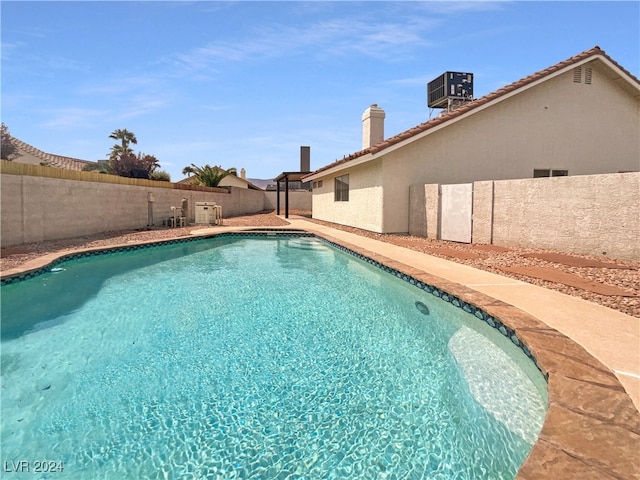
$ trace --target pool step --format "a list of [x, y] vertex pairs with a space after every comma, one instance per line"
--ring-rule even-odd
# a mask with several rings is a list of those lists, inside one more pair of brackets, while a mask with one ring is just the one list
[[296, 248], [306, 250], [318, 250], [325, 249], [321, 242], [314, 238], [297, 238], [288, 241], [286, 245], [292, 248]]

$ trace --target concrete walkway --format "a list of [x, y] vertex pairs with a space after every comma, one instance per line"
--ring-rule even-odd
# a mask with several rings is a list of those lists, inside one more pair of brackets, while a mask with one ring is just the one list
[[612, 371], [628, 393], [637, 409], [640, 410], [640, 319], [636, 318], [591, 302], [516, 280], [387, 243], [306, 221], [303, 217], [290, 217], [291, 227], [330, 236], [377, 253], [450, 281], [467, 287], [514, 306], [536, 318], [575, 341]]

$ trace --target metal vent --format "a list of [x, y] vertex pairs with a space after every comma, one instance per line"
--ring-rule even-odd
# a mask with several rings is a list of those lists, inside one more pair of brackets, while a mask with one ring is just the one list
[[573, 82], [576, 83], [581, 83], [582, 79], [582, 70], [580, 66], [576, 67], [575, 67], [573, 71]]
[[592, 68], [590, 67], [586, 67], [585, 70], [585, 84], [589, 84], [589, 86], [592, 82]]

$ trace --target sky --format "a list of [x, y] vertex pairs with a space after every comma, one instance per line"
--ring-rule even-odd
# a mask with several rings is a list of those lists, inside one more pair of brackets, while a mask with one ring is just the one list
[[391, 137], [438, 115], [426, 105], [426, 84], [447, 71], [473, 73], [476, 98], [598, 45], [633, 75], [640, 76], [640, 2], [410, 1], [271, 2], [227, 1], [107, 1], [1, 1], [1, 118], [13, 136], [45, 152], [92, 161], [107, 158], [114, 141], [108, 137], [115, 129], [127, 129], [138, 137], [134, 150], [155, 156], [174, 182], [183, 178], [182, 169], [190, 164], [244, 168], [248, 178], [272, 179], [284, 171], [299, 171], [300, 146], [310, 146], [312, 171], [362, 149], [362, 113], [374, 102], [386, 111], [385, 137]]

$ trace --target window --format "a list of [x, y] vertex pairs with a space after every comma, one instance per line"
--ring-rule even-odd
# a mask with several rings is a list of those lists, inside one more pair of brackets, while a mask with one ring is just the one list
[[349, 175], [344, 175], [335, 178], [334, 193], [334, 201], [349, 201]]
[[551, 177], [562, 176], [567, 176], [568, 174], [568, 170], [562, 170], [542, 169], [534, 169], [533, 178]]
[[314, 181], [313, 184], [313, 189], [320, 188], [322, 188], [323, 182], [324, 181], [320, 180], [318, 181]]

